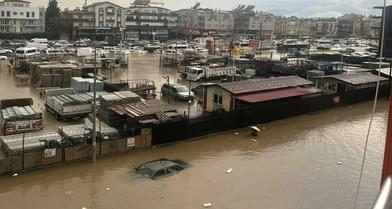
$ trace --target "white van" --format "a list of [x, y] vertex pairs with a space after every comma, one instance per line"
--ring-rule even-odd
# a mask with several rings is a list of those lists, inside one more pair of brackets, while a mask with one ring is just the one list
[[48, 55], [64, 55], [64, 50], [61, 48], [49, 48], [43, 51]]
[[45, 38], [33, 38], [35, 39], [31, 39], [29, 43], [28, 41], [26, 44], [26, 47], [35, 47], [41, 50], [44, 50], [48, 48], [48, 40]]
[[16, 53], [16, 57], [21, 58], [26, 58], [36, 55], [40, 54], [39, 50], [37, 49], [39, 48], [33, 47], [23, 47], [21, 48], [17, 48], [15, 52]]

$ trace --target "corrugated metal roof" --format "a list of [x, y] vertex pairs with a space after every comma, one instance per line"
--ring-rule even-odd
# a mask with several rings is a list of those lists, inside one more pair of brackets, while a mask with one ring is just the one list
[[257, 92], [261, 91], [272, 90], [291, 87], [295, 87], [309, 85], [313, 84], [313, 82], [307, 80], [297, 76], [284, 76], [280, 77], [275, 77], [263, 79], [257, 79], [247, 80], [236, 82], [217, 84], [224, 89], [234, 94], [240, 94]]
[[243, 101], [249, 103], [256, 103], [270, 101], [286, 98], [294, 97], [299, 96], [309, 95], [321, 92], [322, 91], [316, 88], [312, 87], [310, 88], [290, 88], [271, 91], [248, 94], [236, 97], [237, 100]]
[[[352, 74], [341, 74], [326, 76], [320, 78], [333, 78], [340, 81], [348, 83], [354, 85], [358, 85], [362, 84], [373, 83], [377, 82], [378, 78], [378, 76], [371, 73], [356, 73]], [[380, 81], [386, 81], [387, 79], [383, 77], [380, 77]]]
[[175, 107], [160, 100], [147, 100], [145, 101], [118, 105], [114, 105], [108, 108], [120, 115], [126, 115], [133, 118], [134, 117], [141, 117], [151, 115], [155, 115], [156, 112], [159, 111], [165, 112], [176, 111]]

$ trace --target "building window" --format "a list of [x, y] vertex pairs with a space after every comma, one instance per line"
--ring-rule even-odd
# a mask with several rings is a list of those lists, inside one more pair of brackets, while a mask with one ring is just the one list
[[7, 12], [7, 17], [8, 17], [12, 16], [9, 14], [12, 12], [8, 11]]
[[13, 15], [16, 16], [19, 14], [17, 12], [13, 12]]
[[26, 17], [30, 17], [30, 13], [28, 12], [26, 12]]
[[214, 92], [214, 105], [222, 106], [223, 102], [223, 97], [221, 93], [219, 92]]
[[5, 16], [5, 12], [3, 11], [1, 11], [1, 17], [4, 17]]
[[32, 12], [31, 15], [34, 19], [35, 16], [35, 12]]

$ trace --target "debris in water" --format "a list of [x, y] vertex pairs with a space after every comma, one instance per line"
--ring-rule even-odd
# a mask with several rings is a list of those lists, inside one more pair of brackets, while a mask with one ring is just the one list
[[226, 174], [230, 174], [233, 170], [234, 169], [230, 168], [226, 170]]
[[106, 188], [106, 191], [110, 191], [111, 190], [108, 186], [108, 188]]
[[339, 161], [338, 160], [337, 165], [342, 165], [342, 163], [343, 162]]
[[234, 135], [239, 135], [239, 133], [237, 132], [235, 132]]
[[69, 191], [65, 192], [65, 195], [71, 195], [72, 193], [72, 191]]
[[11, 176], [15, 177], [18, 176], [18, 173], [15, 173]]
[[163, 199], [166, 197], [162, 194], [161, 196], [160, 194], [160, 198]]
[[88, 209], [86, 207], [82, 207], [82, 209]]
[[206, 203], [205, 203], [202, 205], [206, 208], [212, 207], [212, 204], [208, 202]]
[[251, 139], [251, 141], [257, 142], [257, 140], [255, 139]]
[[261, 128], [264, 130], [267, 129], [265, 126]]

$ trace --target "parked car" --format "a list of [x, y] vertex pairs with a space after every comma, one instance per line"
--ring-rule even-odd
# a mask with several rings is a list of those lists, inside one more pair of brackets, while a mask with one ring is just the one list
[[4, 48], [0, 48], [0, 55], [10, 55], [14, 53], [13, 50]]
[[171, 84], [163, 84], [161, 88], [161, 92], [163, 96], [166, 96], [175, 98], [177, 100], [182, 100], [184, 101], [189, 100], [193, 100], [195, 97], [194, 93], [187, 88], [186, 86], [180, 84], [176, 84], [175, 83]]
[[141, 176], [153, 179], [169, 175], [174, 174], [190, 166], [186, 163], [180, 160], [169, 160], [164, 158], [156, 160], [147, 162], [135, 168], [137, 174], [141, 175]]

